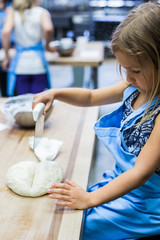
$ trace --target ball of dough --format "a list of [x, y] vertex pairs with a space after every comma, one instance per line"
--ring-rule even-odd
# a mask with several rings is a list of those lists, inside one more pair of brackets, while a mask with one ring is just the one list
[[6, 183], [11, 190], [16, 193], [22, 196], [36, 197], [41, 196], [47, 193], [48, 189], [50, 188], [53, 183], [61, 182], [64, 176], [63, 171], [61, 167], [58, 163], [54, 162], [41, 162], [37, 163], [32, 161], [23, 161], [10, 167], [7, 172], [6, 177]]

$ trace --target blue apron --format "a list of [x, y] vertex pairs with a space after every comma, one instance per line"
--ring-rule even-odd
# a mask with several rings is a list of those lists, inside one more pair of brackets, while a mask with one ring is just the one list
[[[83, 240], [109, 240], [132, 239], [137, 239], [141, 237], [160, 234], [160, 177], [155, 172], [144, 185], [138, 188], [115, 200], [97, 207], [86, 210], [86, 220], [84, 229]], [[133, 111], [133, 113], [127, 117], [125, 121], [121, 122], [123, 114], [123, 104], [118, 109], [111, 113], [100, 118], [94, 127], [96, 134], [106, 147], [113, 155], [115, 159], [115, 165], [113, 171], [109, 170], [103, 173], [104, 180], [96, 184], [89, 189], [89, 191], [93, 191], [102, 187], [124, 172], [134, 167], [134, 165], [137, 158], [134, 154], [128, 152], [128, 148], [123, 139], [123, 131], [128, 128], [134, 125], [135, 121], [143, 115], [146, 105], [145, 104], [137, 110]], [[137, 89], [133, 87], [128, 87], [124, 93], [124, 101]], [[155, 104], [156, 100], [155, 98], [151, 106]]]
[[14, 95], [14, 91], [16, 83], [16, 72], [15, 74], [16, 67], [18, 63], [20, 57], [22, 53], [22, 52], [26, 51], [30, 51], [31, 50], [36, 52], [41, 59], [45, 68], [47, 76], [48, 82], [48, 88], [51, 88], [51, 84], [49, 70], [48, 64], [45, 57], [44, 53], [44, 49], [42, 43], [40, 42], [36, 44], [36, 45], [28, 47], [24, 47], [19, 45], [16, 45], [16, 54], [14, 58], [12, 60], [9, 67], [7, 78], [7, 92], [8, 96], [12, 96]]

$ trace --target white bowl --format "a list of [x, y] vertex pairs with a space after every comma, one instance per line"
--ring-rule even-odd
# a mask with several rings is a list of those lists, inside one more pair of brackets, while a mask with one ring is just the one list
[[[35, 125], [35, 121], [33, 120], [33, 116], [32, 111], [19, 111], [21, 112], [17, 112], [14, 117], [15, 119], [15, 121], [19, 126], [24, 127], [34, 127]], [[53, 107], [53, 105], [47, 113], [45, 117], [45, 121], [50, 115]]]
[[66, 49], [70, 48], [73, 44], [73, 40], [70, 38], [61, 38], [60, 40], [60, 44], [61, 48]]
[[[32, 103], [34, 95], [35, 94], [23, 94], [25, 95], [21, 95], [14, 97], [9, 98], [3, 105], [3, 112], [4, 112], [6, 117], [8, 120], [8, 121], [17, 123], [20, 127], [34, 127], [35, 125], [35, 121], [33, 120], [32, 107]], [[54, 106], [52, 106], [45, 116], [45, 120], [49, 117], [52, 111], [53, 107]]]
[[66, 57], [71, 56], [75, 48], [74, 44], [68, 48], [64, 48], [60, 46], [58, 47], [58, 51], [61, 56], [65, 57], [66, 55]]

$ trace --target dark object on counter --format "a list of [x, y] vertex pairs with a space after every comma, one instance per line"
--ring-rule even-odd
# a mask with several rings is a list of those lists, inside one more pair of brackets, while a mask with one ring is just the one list
[[62, 39], [50, 42], [49, 45], [50, 49], [56, 49], [58, 53], [62, 56], [66, 57], [71, 56], [75, 48], [75, 44], [73, 43], [72, 39], [68, 38], [62, 38]]
[[60, 55], [66, 57], [64, 56], [68, 57], [66, 56], [71, 56], [75, 48], [75, 47], [74, 43], [73, 45], [67, 48], [62, 47], [61, 45], [59, 46], [58, 47], [58, 51]]

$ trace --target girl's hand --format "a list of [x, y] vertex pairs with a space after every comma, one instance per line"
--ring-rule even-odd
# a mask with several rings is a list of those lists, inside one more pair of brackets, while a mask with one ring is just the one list
[[53, 102], [54, 98], [54, 90], [52, 89], [45, 91], [37, 94], [35, 95], [32, 103], [32, 109], [34, 109], [34, 108], [38, 103], [43, 102], [45, 104], [44, 113], [45, 114], [50, 108]]
[[79, 186], [73, 182], [68, 180], [66, 180], [65, 183], [57, 183], [53, 184], [51, 189], [48, 190], [48, 193], [50, 193], [49, 197], [53, 199], [61, 200], [56, 203], [56, 204], [60, 206], [65, 206], [77, 209], [85, 209], [89, 208], [89, 197], [90, 197], [88, 192], [85, 191]]

